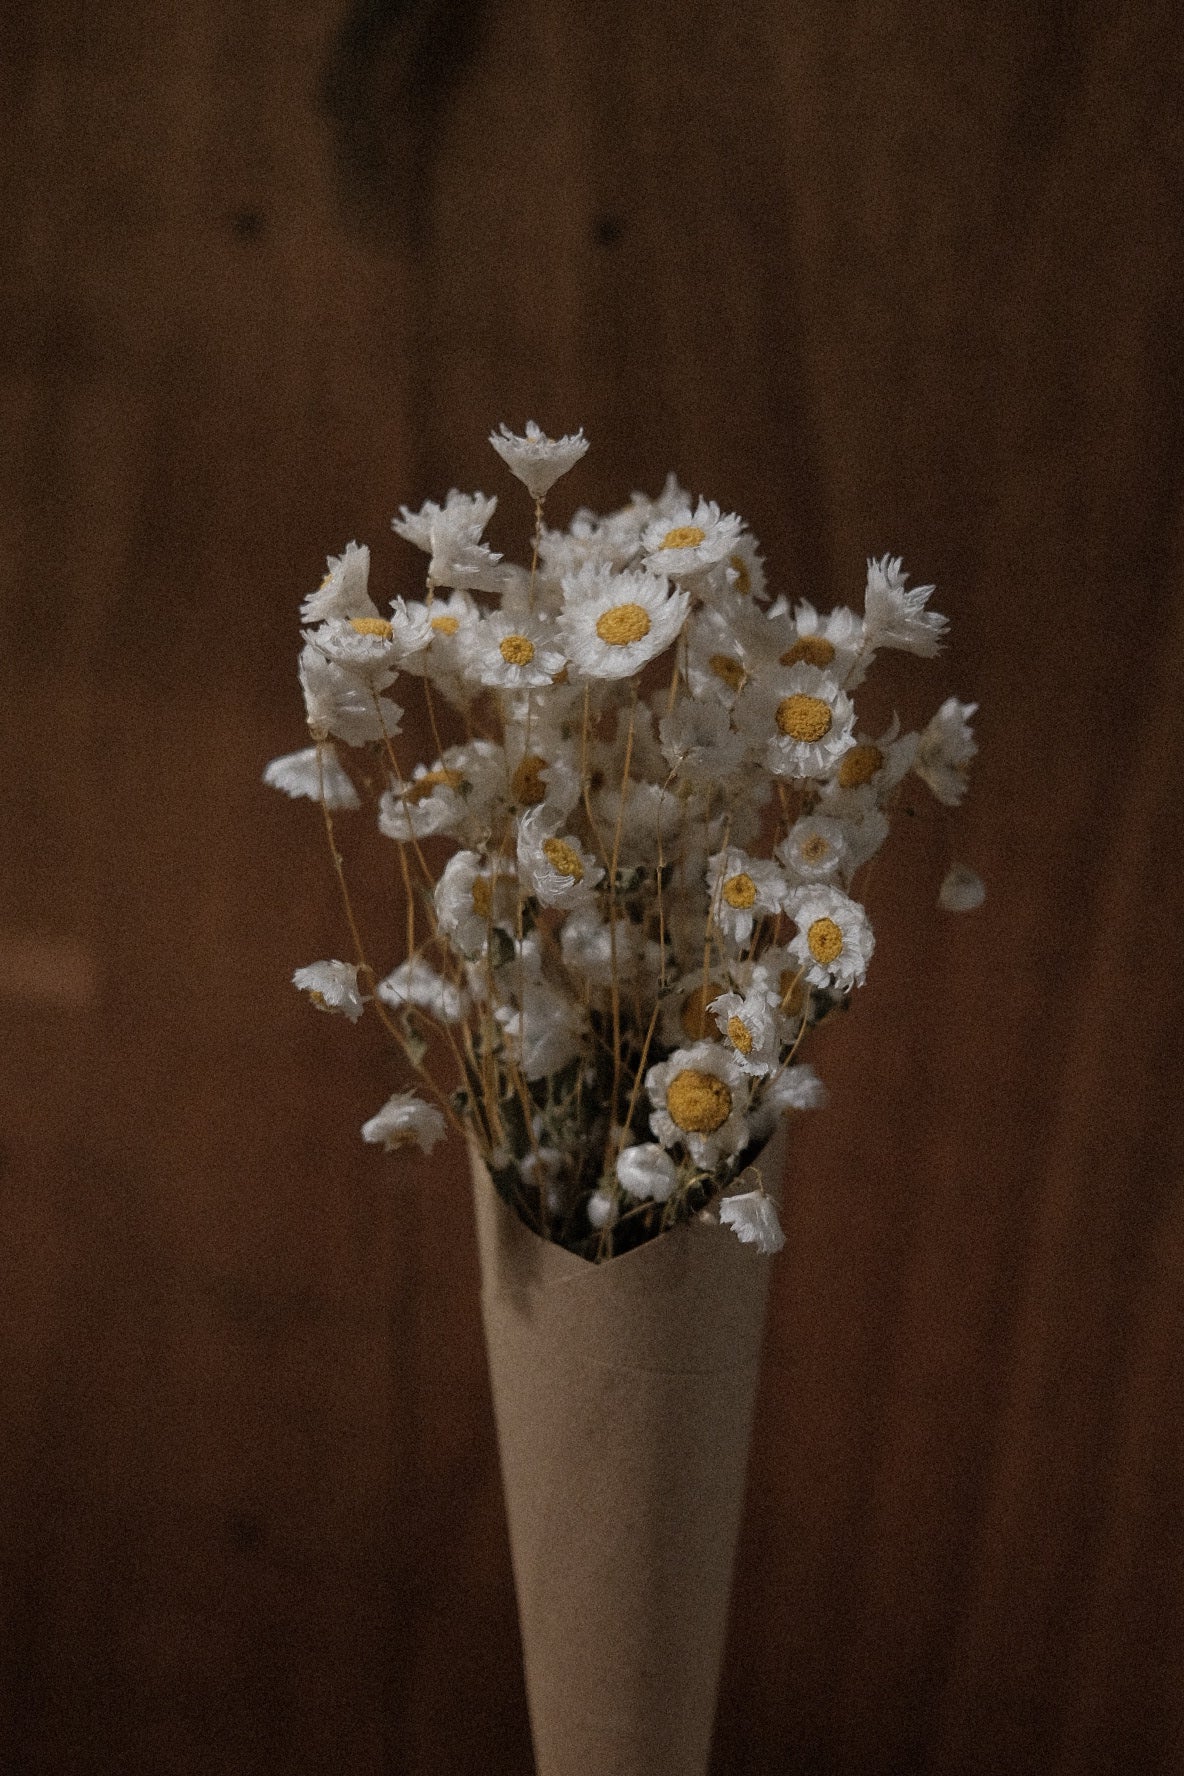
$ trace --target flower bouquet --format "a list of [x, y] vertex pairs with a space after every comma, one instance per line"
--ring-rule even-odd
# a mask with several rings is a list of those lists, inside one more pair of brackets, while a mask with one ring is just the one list
[[[771, 596], [757, 542], [742, 520], [676, 483], [603, 517], [581, 508], [564, 531], [545, 523], [546, 494], [587, 450], [582, 432], [553, 441], [531, 423], [520, 437], [501, 427], [490, 442], [534, 500], [528, 565], [507, 561], [484, 541], [496, 500], [457, 492], [393, 520], [396, 532], [428, 556], [424, 597], [374, 603], [367, 548], [351, 544], [304, 603], [300, 672], [312, 745], [267, 766], [269, 783], [319, 802], [354, 952], [295, 971], [315, 1006], [357, 1020], [369, 1006], [404, 1057], [413, 1088], [395, 1091], [361, 1130], [366, 1142], [428, 1152], [451, 1124], [471, 1150], [487, 1338], [536, 1753], [540, 1773], [701, 1773], [707, 1766], [761, 1340], [769, 1256], [783, 1244], [775, 1200], [786, 1117], [822, 1102], [823, 1085], [799, 1051], [864, 981], [875, 940], [855, 880], [886, 839], [893, 804], [910, 772], [948, 806], [963, 797], [974, 707], [949, 698], [921, 732], [864, 732], [852, 699], [883, 649], [935, 655], [947, 625], [891, 557], [869, 561], [862, 614]], [[355, 915], [335, 820], [370, 797], [405, 891], [403, 954], [373, 965]], [[417, 693], [436, 756], [416, 763], [402, 754], [396, 683]], [[943, 906], [977, 905], [982, 883], [956, 866], [941, 887]]]

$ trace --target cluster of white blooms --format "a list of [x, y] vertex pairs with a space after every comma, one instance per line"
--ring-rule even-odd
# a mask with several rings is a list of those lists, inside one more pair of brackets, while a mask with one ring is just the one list
[[[319, 1007], [354, 1018], [372, 1004], [434, 1102], [400, 1091], [363, 1128], [367, 1141], [429, 1149], [452, 1120], [480, 1148], [501, 1191], [537, 1230], [593, 1258], [620, 1251], [704, 1210], [766, 1252], [782, 1243], [775, 1206], [765, 1187], [735, 1189], [784, 1113], [821, 1103], [824, 1088], [798, 1055], [804, 1037], [864, 982], [875, 941], [854, 880], [888, 835], [888, 813], [910, 772], [950, 807], [964, 795], [974, 705], [948, 699], [921, 732], [865, 733], [854, 700], [877, 654], [890, 648], [932, 657], [948, 625], [891, 556], [869, 561], [862, 614], [772, 595], [756, 540], [741, 519], [676, 484], [603, 517], [582, 508], [562, 532], [543, 523], [546, 492], [587, 450], [582, 433], [552, 441], [532, 422], [521, 438], [502, 428], [490, 441], [536, 502], [531, 566], [508, 563], [484, 539], [495, 499], [456, 492], [393, 520], [396, 532], [428, 557], [423, 597], [377, 606], [369, 590], [369, 551], [352, 543], [305, 602], [300, 676], [313, 745], [267, 766], [268, 782], [321, 803], [358, 955], [300, 968], [294, 978]], [[405, 950], [383, 978], [362, 953], [331, 816], [360, 806], [378, 770], [377, 827], [397, 847], [409, 917]], [[411, 763], [398, 747], [404, 712], [394, 688], [419, 697], [436, 756]], [[977, 876], [957, 865], [942, 887], [942, 905], [965, 909], [983, 898]], [[347, 771], [340, 747], [369, 754], [364, 771]]]

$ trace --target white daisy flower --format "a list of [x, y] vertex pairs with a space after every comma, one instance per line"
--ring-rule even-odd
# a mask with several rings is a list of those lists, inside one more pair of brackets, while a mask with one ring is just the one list
[[697, 1167], [711, 1171], [726, 1157], [741, 1150], [750, 1139], [746, 1113], [750, 1084], [733, 1055], [716, 1042], [702, 1042], [675, 1052], [668, 1060], [649, 1069], [644, 1082], [652, 1107], [649, 1125], [665, 1147], [684, 1145]]
[[367, 690], [384, 690], [394, 682], [401, 660], [391, 623], [379, 616], [346, 619], [330, 618], [313, 630], [302, 631], [305, 641], [332, 663], [359, 680]]
[[755, 741], [764, 741], [766, 768], [776, 777], [797, 779], [828, 777], [852, 742], [855, 714], [849, 698], [832, 676], [804, 662], [757, 677], [743, 688], [735, 707], [736, 726]]
[[360, 805], [360, 799], [331, 742], [323, 742], [319, 748], [315, 746], [273, 759], [266, 767], [263, 777], [264, 783], [283, 791], [293, 798], [305, 797], [320, 802], [332, 810], [357, 809]]
[[616, 1161], [616, 1174], [619, 1185], [632, 1196], [640, 1200], [651, 1200], [661, 1203], [667, 1201], [678, 1185], [678, 1170], [665, 1149], [656, 1143], [642, 1143], [622, 1148]]
[[424, 1102], [412, 1092], [395, 1093], [379, 1111], [364, 1124], [361, 1131], [364, 1141], [382, 1145], [387, 1153], [408, 1145], [417, 1145], [425, 1154], [446, 1135], [445, 1118], [439, 1109]]
[[396, 1009], [408, 1006], [422, 1009], [439, 1023], [452, 1024], [462, 1021], [469, 1009], [469, 997], [462, 986], [441, 976], [423, 956], [413, 956], [398, 966], [375, 987], [376, 997]]
[[942, 880], [937, 903], [941, 909], [951, 911], [968, 911], [977, 909], [985, 902], [986, 890], [981, 877], [967, 866], [955, 862]]
[[[699, 965], [681, 974], [663, 999], [659, 1014], [658, 1035], [664, 1047], [673, 1048], [714, 1038], [715, 1024], [708, 1008], [713, 1001], [729, 990], [730, 982], [722, 977], [730, 971], [718, 966], [709, 972], [705, 981], [701, 959]], [[696, 920], [695, 933], [701, 958], [702, 950], [702, 920]]]
[[816, 881], [832, 881], [844, 876], [849, 856], [848, 827], [843, 821], [822, 815], [803, 816], [796, 821], [787, 836], [775, 849], [775, 855], [784, 867], [790, 880], [795, 884]]
[[978, 704], [964, 703], [952, 697], [945, 701], [920, 736], [913, 768], [940, 802], [948, 806], [958, 806], [965, 795], [967, 766], [978, 750], [969, 721], [978, 708]]
[[851, 745], [839, 760], [830, 788], [847, 792], [870, 784], [877, 800], [882, 802], [913, 766], [920, 738], [914, 731], [901, 736], [899, 720], [895, 716], [887, 730], [875, 741], [862, 732], [856, 732]]
[[654, 572], [674, 578], [683, 578], [698, 574], [724, 561], [737, 550], [743, 529], [743, 520], [735, 514], [721, 515], [719, 505], [700, 497], [693, 511], [688, 503], [659, 517], [644, 529], [641, 541], [646, 566]]
[[472, 958], [484, 953], [491, 927], [498, 922], [510, 923], [514, 917], [517, 901], [517, 879], [503, 864], [489, 862], [476, 852], [467, 849], [456, 852], [448, 861], [435, 888], [433, 897], [439, 929], [463, 955]]
[[864, 611], [864, 647], [871, 652], [881, 648], [895, 648], [930, 658], [939, 652], [949, 619], [924, 607], [935, 589], [932, 584], [907, 590], [905, 583], [908, 576], [901, 571], [903, 559], [886, 556], [879, 559], [869, 558]]
[[755, 1076], [767, 1075], [774, 1070], [780, 1057], [780, 1022], [767, 994], [759, 982], [745, 996], [730, 992], [711, 1001], [709, 1009], [721, 1033], [734, 1052], [737, 1063], [745, 1073]]
[[481, 684], [502, 689], [515, 690], [548, 686], [563, 672], [567, 662], [551, 628], [541, 616], [496, 612], [483, 618], [466, 633], [464, 661], [467, 672]]
[[865, 983], [867, 965], [874, 948], [874, 936], [863, 907], [839, 890], [824, 884], [807, 886], [791, 893], [786, 905], [799, 930], [788, 948], [805, 970], [805, 980], [813, 985], [842, 990]]
[[753, 1140], [763, 1142], [770, 1139], [781, 1119], [788, 1111], [802, 1111], [823, 1107], [827, 1101], [827, 1089], [811, 1065], [795, 1064], [774, 1073], [766, 1082], [757, 1098], [751, 1117]]
[[463, 588], [498, 592], [502, 584], [501, 557], [479, 540], [496, 507], [496, 498], [478, 494], [467, 495], [451, 489], [443, 506], [428, 500], [416, 514], [402, 506], [399, 517], [391, 519], [394, 531], [430, 556], [427, 575], [429, 586]]
[[368, 592], [368, 576], [370, 564], [370, 552], [367, 546], [352, 542], [347, 545], [342, 557], [328, 557], [328, 570], [318, 589], [306, 597], [301, 606], [301, 621], [312, 624], [331, 618], [376, 617], [379, 613]]
[[721, 1224], [731, 1229], [742, 1243], [755, 1245], [760, 1254], [771, 1255], [781, 1250], [785, 1243], [775, 1204], [770, 1196], [761, 1190], [725, 1197], [720, 1201], [719, 1210]]
[[293, 984], [299, 989], [308, 993], [310, 1000], [318, 1009], [339, 1013], [355, 1023], [362, 1014], [364, 1001], [358, 986], [358, 967], [339, 960], [322, 960], [296, 970], [292, 977]]
[[513, 434], [504, 423], [489, 438], [490, 443], [513, 473], [526, 487], [536, 501], [541, 501], [554, 483], [580, 460], [589, 447], [582, 431], [554, 440], [548, 437], [534, 421], [529, 420], [523, 436]]
[[359, 746], [400, 734], [402, 707], [386, 697], [378, 697], [354, 675], [327, 659], [317, 647], [307, 643], [300, 656], [299, 675], [305, 701], [307, 724], [314, 737], [323, 740], [331, 734], [352, 746]]
[[632, 676], [675, 641], [685, 621], [689, 602], [688, 594], [674, 590], [666, 579], [648, 572], [613, 572], [605, 567], [587, 566], [563, 580], [564, 606], [556, 622], [573, 667], [586, 678], [615, 679]]
[[559, 836], [558, 827], [564, 817], [545, 803], [523, 814], [518, 825], [517, 856], [522, 885], [545, 906], [570, 908], [587, 901], [605, 872], [571, 834]]
[[823, 618], [810, 602], [803, 600], [795, 605], [792, 618], [781, 630], [782, 649], [779, 656], [780, 664], [787, 667], [802, 663], [821, 669], [845, 686], [853, 681], [851, 675], [860, 657], [864, 636], [862, 619], [848, 607], [839, 606]]
[[387, 836], [401, 842], [441, 834], [478, 844], [490, 833], [495, 811], [508, 800], [504, 750], [491, 741], [475, 740], [450, 748], [431, 766], [416, 764], [411, 780], [391, 785], [379, 800], [378, 827]]
[[837, 788], [837, 778], [824, 786], [821, 807], [825, 816], [841, 822], [845, 832], [845, 854], [842, 875], [849, 882], [858, 869], [880, 850], [889, 833], [889, 821], [878, 804], [873, 771], [873, 781], [848, 790]]
[[748, 942], [757, 919], [773, 915], [784, 907], [788, 884], [781, 868], [771, 861], [753, 858], [739, 847], [731, 847], [713, 855], [708, 860], [706, 883], [715, 924], [732, 941], [740, 947]]

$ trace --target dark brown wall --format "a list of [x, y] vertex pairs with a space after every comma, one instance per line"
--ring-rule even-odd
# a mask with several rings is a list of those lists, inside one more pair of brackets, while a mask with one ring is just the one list
[[803, 1128], [784, 1195], [789, 1244], [778, 1266], [718, 1746], [719, 1771], [1020, 1775], [1184, 1769], [1183, 1221], [1173, 1033], [1181, 1012], [1181, 145], [1179, 13], [1169, 4], [562, 4], [558, 1], [42, 4], [11, 8], [4, 23], [3, 498], [0, 1314], [0, 1768], [16, 1773], [500, 1773], [527, 1768], [527, 1732], [460, 1153], [438, 1169], [384, 1163], [355, 1132], [389, 1089], [386, 1059], [360, 1029], [313, 1017], [287, 984], [295, 964], [342, 950], [341, 926], [314, 816], [259, 786], [264, 761], [301, 743], [295, 609], [331, 549], [368, 539], [386, 597], [414, 584], [388, 516], [452, 485], [506, 488], [483, 438], [498, 419], [584, 427], [594, 442], [574, 497], [608, 505], [668, 469], [751, 519], [781, 584], [824, 603], [858, 595], [866, 553], [901, 550], [955, 624], [939, 671], [901, 676], [904, 714], [949, 691], [980, 700], [982, 755], [955, 845], [990, 881], [987, 907], [958, 922], [931, 909], [949, 838], [941, 821], [911, 823], [876, 883], [877, 965], [854, 1013], [817, 1048], [833, 1102]]

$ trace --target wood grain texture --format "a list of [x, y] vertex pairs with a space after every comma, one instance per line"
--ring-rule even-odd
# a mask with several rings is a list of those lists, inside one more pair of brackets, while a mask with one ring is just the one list
[[[716, 1754], [720, 1773], [1168, 1773], [1184, 1766], [1181, 1129], [1173, 1039], [1181, 1021], [1181, 236], [1180, 31], [1171, 4], [936, 7], [919, 0], [568, 7], [555, 0], [60, 5], [44, 0], [5, 17], [0, 557], [4, 565], [0, 1207], [0, 1765], [15, 1776], [517, 1772], [530, 1761], [461, 1156], [401, 1171], [360, 1146], [355, 1130], [388, 1090], [389, 1060], [363, 1033], [311, 1016], [286, 984], [295, 964], [340, 949], [340, 920], [314, 822], [258, 784], [266, 759], [299, 743], [294, 616], [327, 551], [365, 539], [389, 594], [412, 584], [389, 514], [454, 485], [505, 490], [483, 438], [499, 419], [585, 427], [594, 443], [571, 499], [609, 505], [667, 470], [751, 519], [779, 584], [823, 603], [857, 595], [867, 552], [900, 551], [955, 624], [939, 670], [901, 672], [901, 715], [923, 719], [948, 690], [982, 703], [976, 789], [956, 823], [909, 821], [874, 883], [877, 963], [856, 1011], [818, 1046], [832, 1106], [803, 1125], [791, 1169]], [[987, 907], [960, 921], [931, 910], [950, 844], [989, 878]], [[395, 883], [366, 906], [398, 942]], [[506, 543], [527, 517], [509, 492], [497, 517]]]

